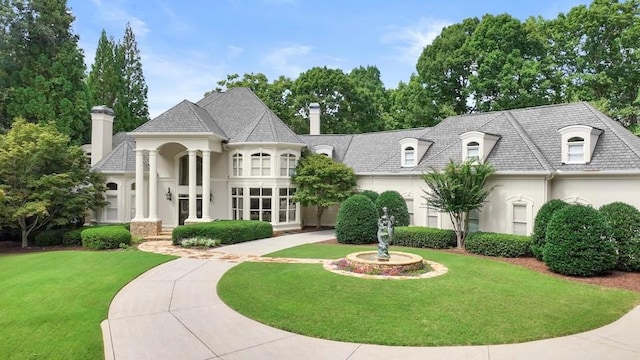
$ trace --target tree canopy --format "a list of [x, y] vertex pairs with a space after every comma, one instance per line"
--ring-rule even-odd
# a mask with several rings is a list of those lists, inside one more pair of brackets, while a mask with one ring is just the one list
[[356, 177], [354, 171], [346, 165], [342, 163], [338, 163], [326, 156], [321, 154], [310, 154], [300, 160], [296, 167], [296, 171], [291, 180], [293, 184], [298, 186], [292, 201], [299, 202], [304, 206], [315, 206], [317, 211], [317, 218], [316, 227], [320, 229], [322, 215], [325, 209], [331, 206], [342, 202], [354, 193], [356, 186]]
[[22, 233], [22, 247], [28, 246], [28, 235], [39, 228], [68, 224], [82, 218], [88, 209], [103, 205], [104, 180], [101, 174], [90, 171], [89, 163], [82, 149], [78, 146], [69, 146], [69, 137], [59, 132], [54, 123], [44, 124], [33, 124], [20, 119], [14, 121], [10, 131], [5, 135], [0, 135], [0, 189], [4, 194], [4, 198], [0, 205], [0, 217], [2, 225], [20, 228]]

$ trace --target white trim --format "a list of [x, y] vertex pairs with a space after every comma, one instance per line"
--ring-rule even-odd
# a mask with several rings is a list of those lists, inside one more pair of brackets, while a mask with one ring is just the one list
[[506, 205], [506, 223], [508, 227], [508, 233], [514, 234], [513, 227], [514, 220], [513, 217], [513, 213], [515, 205], [526, 205], [526, 235], [531, 235], [533, 228], [533, 224], [534, 220], [533, 215], [533, 211], [534, 201], [531, 199], [521, 194], [517, 194], [519, 195], [512, 196], [506, 199], [505, 203]]
[[592, 206], [593, 204], [591, 201], [586, 198], [582, 197], [578, 195], [570, 195], [572, 196], [567, 196], [562, 199], [564, 201], [571, 204], [579, 204], [588, 206]]

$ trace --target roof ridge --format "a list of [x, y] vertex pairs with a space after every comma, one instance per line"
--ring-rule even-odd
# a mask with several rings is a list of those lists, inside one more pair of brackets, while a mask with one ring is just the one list
[[201, 117], [194, 109], [193, 107], [197, 105], [187, 100], [184, 100], [187, 102], [189, 110], [193, 113], [196, 118], [200, 123], [202, 125], [207, 129], [212, 132], [214, 132], [210, 128]]
[[583, 101], [583, 105], [598, 118], [598, 120], [616, 135], [616, 137], [622, 141], [624, 145], [628, 147], [639, 159], [640, 157], [640, 152], [627, 142], [627, 140], [623, 137], [619, 133], [615, 128], [610, 126], [607, 122], [603, 120], [601, 116], [603, 114], [588, 103]]
[[225, 96], [227, 92], [224, 91], [220, 92], [213, 91], [198, 101], [198, 103], [203, 101], [209, 98], [211, 98], [212, 99], [205, 103], [207, 104], [203, 104], [203, 107], [205, 107], [209, 105], [219, 99]]
[[104, 157], [97, 162], [92, 168], [98, 169], [97, 168], [105, 163], [115, 156], [116, 150], [117, 150], [125, 145], [129, 141], [124, 141], [113, 149]]
[[343, 156], [343, 160], [344, 160], [349, 152], [350, 149], [355, 135], [351, 134], [349, 140], [349, 141], [345, 149]]
[[516, 131], [516, 132], [524, 142], [525, 144], [537, 159], [541, 166], [547, 170], [552, 170], [554, 168], [549, 161], [539, 149], [533, 142], [528, 135], [524, 130], [518, 121], [513, 115], [510, 110], [504, 110], [505, 116], [511, 125]]
[[267, 112], [267, 109], [263, 109], [262, 113], [255, 118], [255, 119], [251, 121], [250, 126], [248, 126], [249, 131], [247, 133], [245, 140], [249, 138], [253, 133], [256, 129], [261, 120]]

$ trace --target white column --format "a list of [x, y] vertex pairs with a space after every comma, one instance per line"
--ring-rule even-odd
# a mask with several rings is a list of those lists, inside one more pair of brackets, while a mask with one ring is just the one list
[[135, 190], [135, 216], [133, 220], [139, 221], [144, 220], [144, 164], [143, 162], [144, 150], [140, 149], [135, 149], [136, 157], [136, 172], [135, 177], [136, 181]]
[[196, 169], [197, 151], [195, 150], [188, 150], [189, 172], [189, 214], [186, 220], [189, 221], [195, 222], [197, 218], [197, 175]]
[[157, 212], [157, 199], [158, 195], [157, 190], [157, 150], [149, 150], [149, 218], [154, 221], [158, 219]]
[[202, 150], [202, 160], [203, 164], [202, 179], [202, 221], [210, 221], [210, 200], [209, 196], [211, 191], [210, 186], [210, 150]]

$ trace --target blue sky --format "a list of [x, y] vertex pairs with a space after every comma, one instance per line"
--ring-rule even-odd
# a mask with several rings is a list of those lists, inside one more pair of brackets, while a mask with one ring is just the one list
[[227, 74], [264, 73], [271, 81], [281, 75], [295, 79], [299, 73], [315, 66], [339, 68], [346, 72], [358, 66], [376, 65], [387, 88], [396, 87], [399, 81], [408, 81], [422, 50], [446, 25], [459, 22], [466, 18], [491, 14], [508, 13], [523, 20], [530, 16], [552, 18], [576, 5], [590, 2], [583, 0], [548, 0], [526, 1], [504, 0], [446, 1], [410, 0], [326, 0], [322, 1], [284, 0], [144, 0], [68, 0], [68, 4], [76, 18], [72, 29], [81, 38], [79, 43], [85, 54], [85, 62], [90, 69], [101, 30], [105, 29], [110, 36], [121, 39], [127, 22], [131, 23], [141, 52], [145, 78], [149, 88], [148, 99], [151, 116], [155, 117], [184, 99], [196, 102], [205, 92], [217, 87], [216, 82], [225, 78]]

